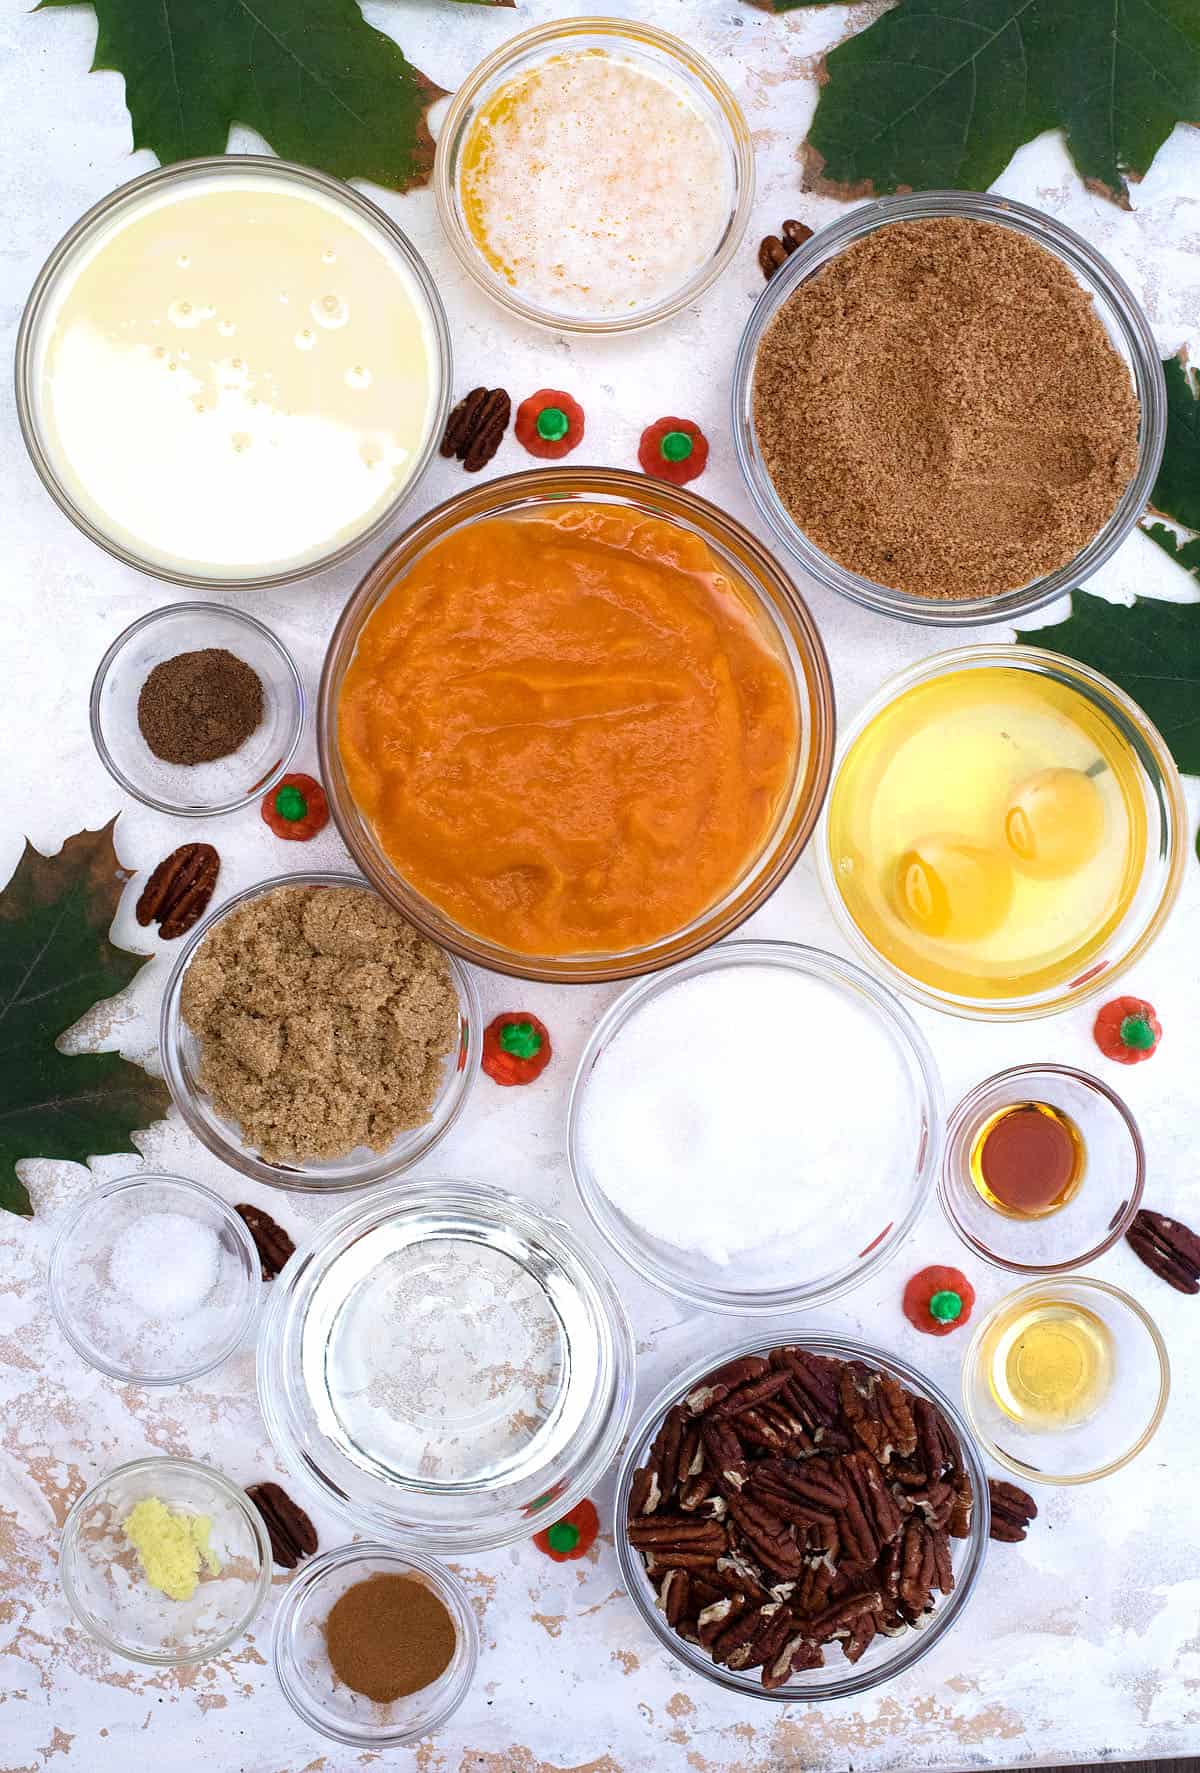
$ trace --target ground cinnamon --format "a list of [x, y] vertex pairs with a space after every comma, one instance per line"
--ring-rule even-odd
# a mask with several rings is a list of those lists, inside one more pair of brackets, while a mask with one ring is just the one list
[[379, 1573], [355, 1584], [336, 1601], [324, 1625], [329, 1658], [339, 1681], [377, 1703], [387, 1704], [425, 1688], [437, 1680], [452, 1660], [457, 1644], [457, 1632], [450, 1614], [440, 1598], [420, 1580], [399, 1575]]
[[844, 566], [876, 582], [930, 599], [959, 600], [1012, 591], [1066, 564], [1106, 523], [1136, 466], [1139, 408], [1129, 371], [1109, 340], [1090, 297], [1055, 254], [1006, 227], [961, 217], [890, 223], [844, 250], [789, 296], [763, 337], [755, 364], [753, 423], [765, 465], [782, 503], [811, 541]]
[[260, 724], [263, 714], [263, 685], [255, 670], [225, 648], [208, 648], [180, 654], [159, 663], [151, 670], [140, 691], [137, 711], [138, 725], [151, 751], [164, 762], [189, 766], [218, 760], [235, 752]]

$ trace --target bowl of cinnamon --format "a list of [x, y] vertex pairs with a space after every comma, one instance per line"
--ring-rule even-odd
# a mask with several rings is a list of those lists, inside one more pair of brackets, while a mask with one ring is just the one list
[[1048, 215], [1003, 197], [955, 192], [926, 192], [868, 202], [804, 242], [770, 279], [747, 323], [734, 372], [733, 427], [740, 465], [758, 510], [778, 539], [815, 579], [866, 607], [906, 620], [944, 626], [1010, 621], [1047, 604], [1098, 571], [1131, 532], [1145, 507], [1159, 467], [1165, 434], [1165, 385], [1149, 322], [1121, 277], [1084, 240]]

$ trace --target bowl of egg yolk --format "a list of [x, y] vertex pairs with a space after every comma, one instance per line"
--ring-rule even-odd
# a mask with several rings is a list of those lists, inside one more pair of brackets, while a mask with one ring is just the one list
[[1165, 742], [1141, 709], [1109, 680], [1075, 661], [1031, 646], [996, 644], [959, 649], [924, 661], [890, 681], [861, 713], [843, 742], [817, 851], [825, 892], [848, 938], [898, 989], [930, 1006], [981, 1019], [1021, 1018], [1056, 1012], [1107, 988], [1152, 942], [1178, 895], [1186, 851], [1186, 811], [1178, 772]]

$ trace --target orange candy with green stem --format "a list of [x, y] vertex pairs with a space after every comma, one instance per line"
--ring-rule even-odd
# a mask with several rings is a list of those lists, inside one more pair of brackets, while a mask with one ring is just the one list
[[1105, 1004], [1097, 1014], [1093, 1030], [1096, 1043], [1105, 1057], [1126, 1065], [1141, 1063], [1153, 1056], [1162, 1037], [1162, 1028], [1152, 1005], [1147, 1001], [1131, 996], [1121, 996]]
[[595, 1542], [599, 1531], [599, 1520], [596, 1508], [590, 1500], [585, 1499], [552, 1525], [534, 1535], [534, 1544], [554, 1561], [573, 1561], [583, 1557]]
[[641, 437], [638, 455], [639, 464], [646, 474], [681, 487], [699, 477], [705, 469], [709, 453], [708, 441], [699, 427], [689, 420], [671, 416], [660, 419], [645, 429]]
[[322, 830], [329, 820], [328, 802], [324, 789], [316, 779], [304, 773], [287, 774], [265, 796], [262, 803], [262, 817], [276, 836], [288, 841], [306, 841]]
[[965, 1325], [969, 1318], [975, 1301], [975, 1290], [960, 1270], [933, 1264], [912, 1276], [906, 1284], [903, 1297], [904, 1314], [913, 1327], [925, 1334], [944, 1336]]
[[584, 436], [585, 417], [583, 408], [565, 390], [541, 389], [521, 403], [518, 409], [514, 430], [517, 439], [530, 454], [539, 459], [555, 460], [563, 458], [578, 446]]

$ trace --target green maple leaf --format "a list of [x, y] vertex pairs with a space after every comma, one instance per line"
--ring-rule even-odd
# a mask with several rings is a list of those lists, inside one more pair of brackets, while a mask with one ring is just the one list
[[1116, 605], [1077, 590], [1072, 595], [1072, 612], [1067, 621], [1045, 629], [1016, 634], [1019, 641], [1061, 652], [1094, 668], [1121, 686], [1141, 706], [1160, 731], [1182, 772], [1200, 776], [1200, 602], [1180, 603], [1137, 597], [1132, 606]]
[[[233, 123], [252, 125], [283, 158], [310, 164], [342, 178], [359, 177], [402, 191], [427, 180], [434, 155], [425, 113], [443, 91], [409, 63], [394, 40], [367, 24], [356, 0], [92, 0], [99, 26], [92, 69], [123, 73], [135, 147], [152, 149], [162, 163], [223, 153]], [[39, 0], [38, 10], [77, 3], [73, 0]]]
[[1185, 354], [1181, 353], [1163, 363], [1167, 392], [1167, 433], [1163, 461], [1153, 489], [1151, 501], [1154, 508], [1191, 529], [1200, 531], [1200, 409], [1195, 372], [1188, 365]]
[[1200, 11], [1195, 0], [899, 0], [897, 7], [831, 52], [806, 151], [808, 185], [844, 196], [936, 187], [986, 190], [1021, 145], [1047, 129], [1062, 127], [1076, 165], [1089, 185], [1126, 204], [1125, 182], [1142, 174], [1177, 122], [1200, 119]]
[[115, 947], [107, 935], [129, 873], [118, 861], [113, 841], [114, 821], [100, 831], [83, 831], [67, 839], [58, 855], [46, 858], [28, 844], [8, 885], [0, 895], [0, 1209], [28, 1215], [33, 1208], [14, 1167], [20, 1158], [49, 1157], [85, 1162], [91, 1156], [129, 1150], [132, 1131], [164, 1116], [171, 1100], [164, 1084], [115, 1053], [65, 1055], [55, 1042], [95, 1004], [126, 988], [149, 958]]

